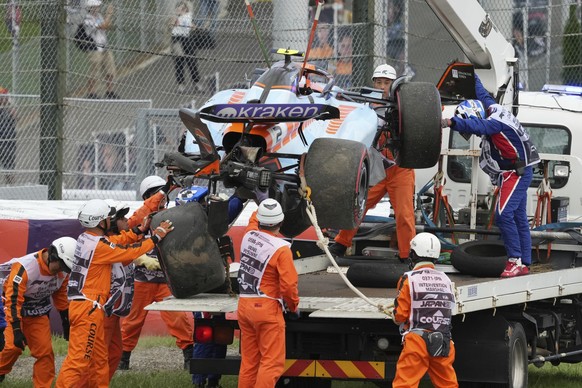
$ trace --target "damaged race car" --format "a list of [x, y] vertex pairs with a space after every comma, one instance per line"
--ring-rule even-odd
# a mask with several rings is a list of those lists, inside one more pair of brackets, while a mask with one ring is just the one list
[[[416, 82], [400, 77], [393, 82], [388, 99], [382, 99], [381, 90], [363, 89], [359, 92], [347, 91], [335, 86], [333, 76], [319, 68], [292, 59], [305, 57], [302, 52], [281, 49], [273, 51], [285, 57], [261, 73], [248, 89], [231, 89], [218, 92], [198, 110], [181, 109], [179, 115], [189, 132], [179, 152], [167, 153], [158, 165], [166, 167], [184, 188], [206, 181], [209, 195], [200, 200], [161, 212], [154, 217], [152, 226], [170, 217], [177, 228], [189, 231], [169, 235], [160, 245], [160, 258], [174, 297], [185, 297], [214, 289], [225, 281], [224, 266], [221, 258], [229, 254], [228, 244], [222, 238], [229, 229], [228, 200], [216, 200], [218, 187], [235, 188], [235, 196], [243, 200], [258, 200], [268, 197], [277, 199], [283, 207], [285, 219], [280, 232], [291, 239], [306, 230], [311, 224], [306, 213], [307, 200], [311, 200], [316, 211], [319, 227], [349, 230], [359, 225], [364, 215], [368, 188], [382, 179], [386, 166], [395, 163], [404, 168], [428, 168], [437, 164], [441, 146], [441, 106], [439, 93], [433, 84]], [[388, 161], [379, 153], [386, 148], [391, 149], [395, 161]], [[217, 262], [213, 271], [208, 269], [207, 262]]]

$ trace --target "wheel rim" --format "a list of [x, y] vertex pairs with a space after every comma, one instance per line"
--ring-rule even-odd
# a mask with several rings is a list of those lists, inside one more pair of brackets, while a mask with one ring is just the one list
[[356, 214], [358, 222], [363, 218], [366, 205], [367, 198], [368, 192], [368, 175], [367, 166], [364, 162], [359, 177], [358, 191], [356, 195], [356, 204], [357, 214]]
[[527, 372], [526, 366], [527, 364], [525, 357], [526, 357], [526, 346], [524, 342], [521, 338], [517, 338], [514, 344], [512, 357], [513, 361], [513, 365], [512, 376], [513, 387], [525, 387], [525, 383], [524, 376]]

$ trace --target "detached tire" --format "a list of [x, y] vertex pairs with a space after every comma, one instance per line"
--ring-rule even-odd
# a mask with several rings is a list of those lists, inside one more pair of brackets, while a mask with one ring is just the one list
[[506, 249], [502, 241], [496, 240], [475, 240], [460, 245], [455, 248], [451, 254], [451, 263], [460, 273], [479, 277], [499, 277], [504, 270], [507, 259]]
[[399, 119], [399, 130], [398, 137], [400, 143], [395, 152], [395, 161], [400, 167], [420, 169], [433, 167], [438, 161], [441, 149], [441, 118], [442, 114], [440, 96], [435, 86], [430, 83], [413, 82], [404, 84], [396, 91], [396, 98], [398, 103]]
[[311, 189], [311, 199], [316, 210], [318, 222], [321, 227], [339, 229], [352, 229], [359, 225], [363, 217], [367, 198], [369, 176], [368, 172], [369, 160], [366, 146], [362, 143], [354, 141], [341, 139], [318, 138], [311, 144], [305, 159], [305, 177], [308, 185]]
[[355, 263], [350, 266], [346, 274], [346, 276], [354, 286], [358, 287], [379, 288], [396, 288], [399, 279], [408, 269], [407, 264], [401, 264], [377, 262], [378, 263]]
[[170, 220], [174, 226], [174, 230], [167, 235], [157, 246], [159, 259], [171, 292], [177, 298], [184, 298], [215, 289], [224, 285], [226, 276], [224, 264], [216, 241], [207, 231], [207, 215], [199, 203], [193, 202], [161, 211], [155, 214], [152, 219], [151, 228], [155, 229], [163, 220]]

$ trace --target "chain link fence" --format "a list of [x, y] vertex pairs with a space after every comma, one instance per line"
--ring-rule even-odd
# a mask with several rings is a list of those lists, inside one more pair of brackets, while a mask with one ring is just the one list
[[[246, 87], [254, 71], [280, 59], [270, 48], [290, 48], [305, 51], [316, 0], [257, 0], [250, 2], [256, 23], [252, 23], [243, 0], [103, 0], [0, 0], [0, 13], [6, 22], [0, 28], [0, 125], [0, 199], [71, 199], [104, 198], [134, 199], [141, 178], [154, 173], [164, 176], [165, 171], [156, 169], [154, 164], [166, 151], [175, 150], [185, 129], [178, 118], [178, 108], [185, 106], [200, 107], [216, 90], [234, 87]], [[369, 87], [374, 66], [386, 62], [395, 66], [400, 74], [409, 73], [416, 80], [436, 83], [448, 63], [465, 57], [423, 0], [325, 0], [310, 58], [335, 75], [337, 84], [345, 88]], [[522, 84], [525, 89], [539, 90], [544, 83], [580, 83], [582, 60], [579, 3], [553, 0], [482, 0], [481, 4], [490, 14], [497, 27], [514, 45], [519, 61]]]

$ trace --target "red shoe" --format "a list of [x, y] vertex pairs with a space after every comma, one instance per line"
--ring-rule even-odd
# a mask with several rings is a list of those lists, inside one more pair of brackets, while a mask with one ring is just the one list
[[528, 267], [522, 264], [517, 264], [516, 262], [507, 260], [505, 269], [500, 276], [503, 278], [509, 278], [513, 277], [526, 275], [530, 273]]

